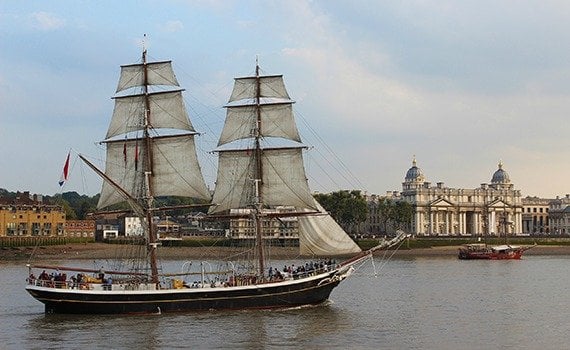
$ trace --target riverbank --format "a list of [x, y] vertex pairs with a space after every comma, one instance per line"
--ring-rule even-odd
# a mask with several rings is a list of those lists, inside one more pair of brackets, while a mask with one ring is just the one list
[[[112, 259], [120, 255], [119, 253], [124, 247], [116, 244], [94, 243], [70, 243], [72, 244], [34, 247], [3, 247], [0, 251], [0, 261], [10, 261], [17, 260], [24, 261], [33, 260], [33, 262], [55, 260], [86, 259]], [[240, 248], [224, 247], [160, 247], [160, 257], [169, 260], [177, 260], [216, 259], [220, 257], [226, 257], [237, 256], [241, 252]], [[375, 254], [379, 256], [386, 254], [396, 257], [422, 257], [453, 256], [457, 255], [458, 246], [442, 246], [438, 247], [409, 249], [403, 248], [385, 253], [381, 251]], [[527, 251], [524, 255], [570, 255], [570, 245], [538, 245]], [[294, 259], [299, 257], [298, 247], [271, 247], [271, 254], [276, 259]]]

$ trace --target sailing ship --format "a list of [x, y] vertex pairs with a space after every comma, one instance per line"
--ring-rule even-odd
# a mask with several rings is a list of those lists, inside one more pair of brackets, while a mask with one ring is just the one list
[[[402, 233], [363, 252], [311, 195], [304, 169], [302, 153], [304, 149], [293, 117], [292, 104], [281, 75], [260, 75], [258, 63], [254, 75], [236, 79], [227, 108], [226, 122], [221, 134], [217, 150], [219, 162], [215, 191], [212, 198], [201, 173], [194, 142], [197, 133], [188, 117], [180, 88], [170, 61], [148, 62], [144, 49], [141, 63], [122, 66], [112, 118], [104, 143], [107, 149], [105, 172], [100, 170], [83, 156], [79, 157], [104, 179], [98, 207], [102, 209], [124, 201], [140, 219], [145, 233], [144, 260], [117, 268], [90, 269], [47, 265], [29, 265], [30, 273], [26, 290], [45, 306], [45, 313], [111, 314], [124, 313], [151, 313], [225, 309], [280, 308], [324, 303], [335, 288], [352, 273], [357, 265], [372, 257], [374, 251], [396, 245], [409, 235]], [[156, 198], [162, 196], [184, 196], [209, 202], [209, 216], [214, 219], [247, 217], [254, 222], [255, 234], [254, 261], [250, 264], [227, 263], [227, 268], [207, 272], [202, 264], [199, 272], [166, 273], [159, 267], [157, 253], [159, 243], [154, 221], [157, 211], [166, 209], [157, 205]], [[277, 220], [279, 215], [294, 216], [298, 219], [300, 254], [330, 257], [294, 270], [275, 269], [268, 262], [263, 227], [266, 220]], [[265, 147], [262, 140], [273, 137], [289, 140], [298, 144], [294, 146]], [[339, 264], [329, 258], [335, 256], [353, 256]], [[248, 140], [250, 146], [243, 148], [231, 146], [236, 142]], [[294, 212], [274, 210], [281, 206], [295, 208]], [[37, 278], [33, 273], [39, 269], [45, 270]], [[45, 269], [56, 270], [50, 277]]]

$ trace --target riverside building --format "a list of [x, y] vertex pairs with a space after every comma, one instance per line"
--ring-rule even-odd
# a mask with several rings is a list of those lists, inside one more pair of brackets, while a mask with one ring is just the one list
[[570, 194], [567, 194], [563, 197], [558, 197], [550, 201], [549, 206], [549, 214], [550, 230], [553, 235], [570, 235]]
[[64, 228], [66, 221], [66, 214], [61, 206], [44, 203], [41, 195], [34, 195], [32, 197], [28, 191], [22, 193], [18, 192], [16, 198], [12, 200], [4, 199], [0, 198], [0, 237], [29, 236], [60, 236], [64, 234]]
[[514, 235], [522, 233], [522, 219], [523, 209], [520, 190], [515, 189], [508, 174], [503, 168], [503, 163], [499, 161], [498, 168], [492, 175], [490, 183], [482, 183], [480, 187], [472, 189], [462, 189], [446, 187], [443, 182], [437, 182], [434, 187], [426, 178], [414, 158], [411, 166], [406, 173], [401, 192], [398, 197], [412, 205], [414, 212], [409, 228], [410, 232], [418, 236], [499, 236]]

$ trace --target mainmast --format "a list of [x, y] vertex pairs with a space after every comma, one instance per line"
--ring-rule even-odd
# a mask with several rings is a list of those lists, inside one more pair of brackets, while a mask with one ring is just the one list
[[261, 158], [262, 152], [260, 143], [261, 133], [261, 112], [260, 99], [261, 95], [259, 67], [257, 60], [256, 61], [256, 95], [255, 99], [256, 119], [256, 125], [254, 134], [255, 138], [254, 155], [255, 153], [255, 176], [254, 180], [255, 192], [255, 207], [254, 211], [256, 234], [256, 243], [258, 251], [259, 267], [259, 275], [262, 279], [264, 275], [264, 261], [262, 235], [262, 217], [263, 195], [262, 191], [263, 187], [263, 171]]
[[152, 140], [149, 134], [149, 128], [151, 124], [150, 101], [148, 88], [149, 84], [148, 79], [148, 67], [146, 59], [146, 49], [144, 47], [142, 56], [143, 74], [144, 112], [143, 143], [145, 143], [144, 152], [144, 156], [145, 160], [143, 168], [144, 175], [146, 186], [146, 218], [148, 230], [148, 246], [149, 260], [151, 271], [151, 282], [158, 283], [157, 245], [158, 246], [155, 228], [153, 222], [153, 213], [151, 209], [153, 205], [153, 201], [154, 195], [152, 181], [153, 173]]

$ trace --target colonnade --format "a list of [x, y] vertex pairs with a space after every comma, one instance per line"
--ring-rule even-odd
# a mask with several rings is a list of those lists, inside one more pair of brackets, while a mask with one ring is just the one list
[[453, 210], [436, 208], [426, 208], [422, 211], [419, 207], [414, 216], [416, 234], [427, 235], [498, 235], [518, 233], [522, 232], [522, 213], [517, 211], [513, 212], [512, 208], [502, 209], [493, 208], [486, 212], [476, 209], [470, 211], [466, 209]]

